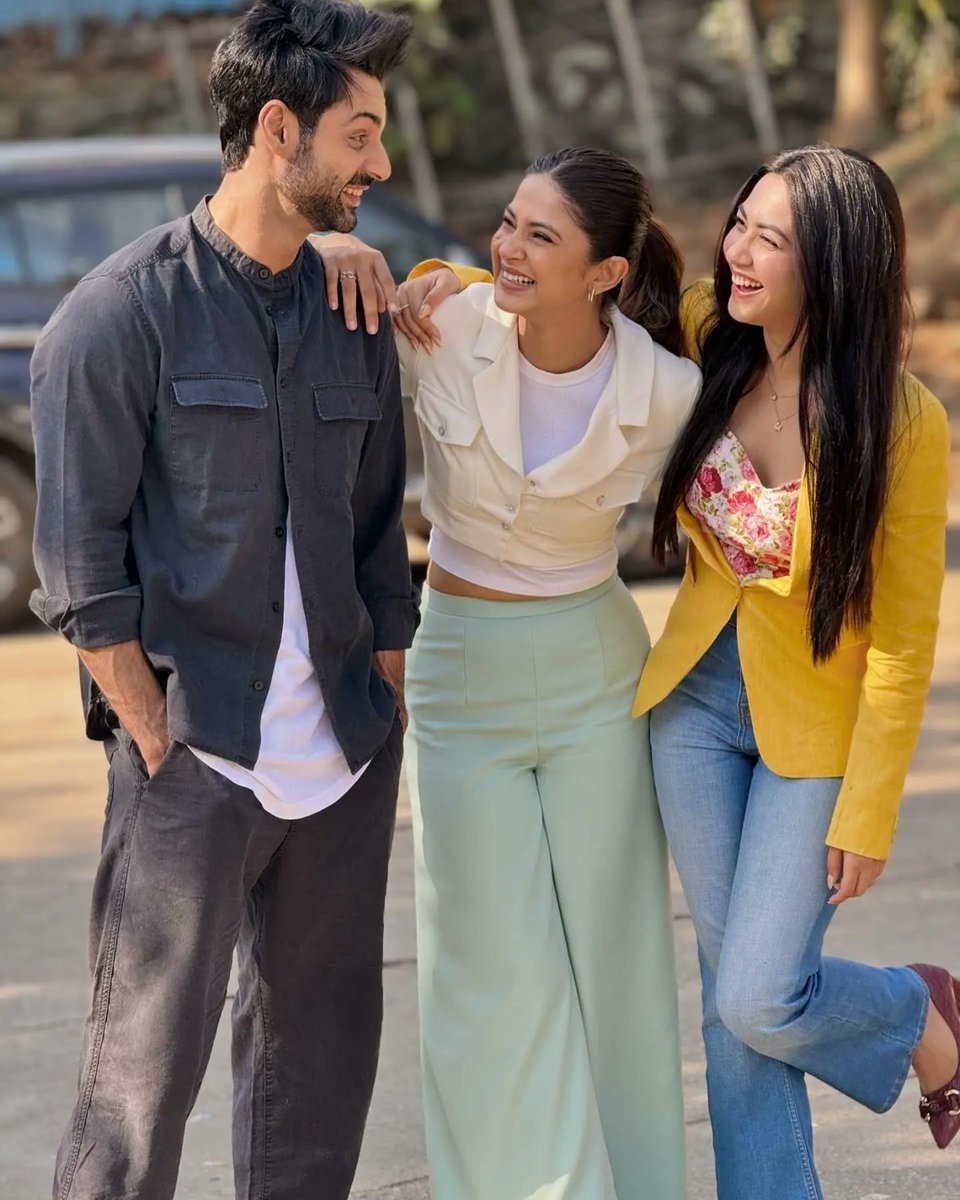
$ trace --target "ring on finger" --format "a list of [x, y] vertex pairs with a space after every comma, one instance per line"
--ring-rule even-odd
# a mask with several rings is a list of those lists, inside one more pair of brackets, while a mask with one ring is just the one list
[[341, 270], [339, 273], [341, 279], [357, 279], [356, 272], [349, 270]]
[[399, 312], [410, 309], [411, 305], [409, 304], [401, 304], [398, 309]]

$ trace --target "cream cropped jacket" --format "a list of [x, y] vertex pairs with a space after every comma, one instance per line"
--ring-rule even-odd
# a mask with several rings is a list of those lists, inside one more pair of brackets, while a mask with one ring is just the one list
[[496, 559], [544, 569], [592, 560], [609, 550], [623, 507], [637, 499], [660, 472], [673, 441], [691, 410], [701, 380], [698, 366], [659, 347], [643, 329], [611, 306], [604, 312], [616, 339], [616, 366], [581, 443], [525, 475], [519, 428], [519, 352], [517, 318], [495, 306], [492, 285], [478, 282], [440, 305], [433, 319], [442, 335], [442, 345], [430, 355], [414, 349], [404, 337], [397, 338], [405, 393], [413, 396], [424, 446], [425, 468], [424, 516], [457, 542]]

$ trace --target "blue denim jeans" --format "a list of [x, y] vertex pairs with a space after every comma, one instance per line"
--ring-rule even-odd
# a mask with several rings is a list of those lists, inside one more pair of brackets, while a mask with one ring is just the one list
[[907, 968], [882, 969], [822, 955], [822, 940], [835, 909], [827, 904], [825, 839], [841, 780], [834, 778], [785, 778], [770, 771], [759, 755], [740, 666], [735, 622], [730, 622], [700, 662], [652, 713], [651, 730], [655, 778], [664, 824], [697, 933], [701, 969], [708, 1094], [713, 1135], [719, 1200], [822, 1200], [813, 1158], [811, 1120], [804, 1076], [808, 1072], [875, 1111], [886, 1111], [900, 1095], [926, 1019], [928, 993], [920, 977]]

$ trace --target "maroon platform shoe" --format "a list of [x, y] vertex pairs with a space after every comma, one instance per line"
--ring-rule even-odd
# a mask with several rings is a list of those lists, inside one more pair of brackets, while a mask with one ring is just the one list
[[[947, 1084], [921, 1097], [919, 1108], [922, 1119], [928, 1123], [933, 1137], [939, 1147], [944, 1150], [960, 1131], [960, 1065], [957, 1072]], [[923, 979], [929, 990], [931, 1001], [943, 1017], [955, 1036], [960, 1054], [960, 981], [951, 976], [949, 972], [943, 968], [926, 964], [911, 964], [911, 968]]]

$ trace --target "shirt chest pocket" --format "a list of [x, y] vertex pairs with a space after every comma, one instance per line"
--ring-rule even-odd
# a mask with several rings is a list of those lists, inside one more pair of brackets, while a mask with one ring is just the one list
[[641, 498], [648, 476], [642, 472], [621, 470], [614, 472], [606, 478], [565, 498], [563, 514], [552, 511], [549, 501], [544, 501], [534, 527], [539, 532], [562, 541], [590, 543], [612, 536], [623, 509]]
[[422, 437], [427, 486], [437, 499], [448, 505], [452, 502], [473, 506], [476, 502], [477, 476], [480, 465], [475, 446], [481, 429], [480, 415], [462, 408], [436, 387], [420, 382], [417, 387], [414, 406]]
[[264, 442], [268, 402], [262, 382], [253, 377], [206, 374], [172, 376], [171, 381], [170, 435], [172, 471], [176, 481], [186, 487], [216, 492], [252, 492], [260, 489], [264, 468]]
[[336, 496], [350, 493], [355, 485], [364, 441], [371, 422], [379, 420], [381, 415], [378, 397], [373, 386], [364, 382], [315, 385], [313, 389], [316, 414], [315, 431], [315, 470], [317, 491], [322, 495]]

